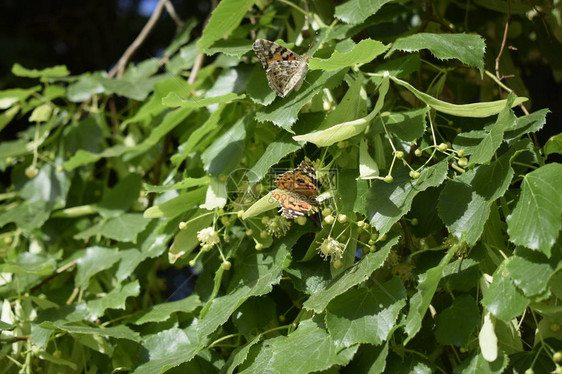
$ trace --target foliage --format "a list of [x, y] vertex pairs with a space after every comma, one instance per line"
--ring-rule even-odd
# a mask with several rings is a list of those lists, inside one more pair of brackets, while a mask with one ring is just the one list
[[[555, 134], [542, 148], [534, 134], [549, 124], [547, 108], [528, 112], [527, 91], [521, 78], [500, 79], [499, 73], [513, 72], [512, 55], [500, 53], [506, 11], [518, 26], [507, 37], [523, 53], [533, 50], [532, 32], [541, 44], [545, 28], [560, 30], [549, 2], [502, 1], [426, 2], [425, 13], [418, 2], [349, 0], [336, 6], [330, 1], [311, 2], [221, 0], [199, 38], [192, 38], [193, 22], [188, 23], [162, 56], [131, 64], [117, 79], [99, 71], [72, 76], [65, 65], [39, 70], [15, 64], [11, 73], [29, 79], [33, 86], [0, 91], [0, 129], [4, 129], [0, 150], [0, 166], [5, 174], [0, 215], [2, 243], [0, 271], [2, 372], [166, 372], [392, 372], [522, 373], [554, 371], [561, 344], [562, 224], [562, 166], [546, 158], [561, 153], [561, 134]], [[279, 216], [270, 194], [275, 169], [295, 167], [305, 156], [314, 162], [321, 183], [322, 206], [310, 216], [289, 220]], [[284, 39], [295, 52], [313, 54], [302, 89], [279, 99], [268, 87], [264, 70], [250, 49], [254, 38]], [[552, 46], [542, 55], [553, 66], [561, 66]], [[495, 55], [500, 57], [498, 74], [492, 73]]]

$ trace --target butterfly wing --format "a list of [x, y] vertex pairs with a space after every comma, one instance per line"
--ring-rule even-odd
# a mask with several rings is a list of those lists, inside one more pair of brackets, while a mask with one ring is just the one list
[[273, 191], [272, 190], [271, 194], [280, 204], [280, 211], [282, 216], [289, 219], [293, 219], [298, 217], [303, 216], [309, 212], [313, 207], [313, 205], [307, 201], [304, 197], [296, 193], [289, 191], [285, 191], [277, 189]]
[[[312, 197], [316, 197], [318, 194], [319, 183], [316, 177], [316, 171], [310, 161], [305, 160], [300, 163], [298, 167], [293, 170], [284, 173], [277, 177], [275, 184], [281, 189], [294, 192], [301, 195]], [[311, 199], [311, 203], [315, 203], [315, 199]]]
[[284, 97], [293, 89], [298, 90], [301, 86], [308, 70], [308, 57], [304, 58], [290, 50], [276, 43], [262, 39], [257, 39], [252, 46], [254, 50], [265, 70], [269, 85], [278, 96]]

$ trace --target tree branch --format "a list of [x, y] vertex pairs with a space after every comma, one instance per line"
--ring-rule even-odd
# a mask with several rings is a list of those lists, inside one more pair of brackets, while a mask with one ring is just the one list
[[148, 35], [154, 27], [158, 19], [161, 15], [164, 7], [168, 0], [159, 0], [154, 11], [142, 30], [137, 37], [133, 42], [127, 49], [114, 67], [109, 71], [108, 76], [113, 77], [115, 76], [120, 77], [122, 76], [126, 66], [129, 61], [131, 57], [142, 44], [145, 40]]
[[499, 65], [502, 54], [505, 47], [507, 35], [509, 28], [510, 16], [511, 18], [510, 10], [511, 0], [507, 0], [507, 12], [502, 41], [501, 45], [500, 50], [495, 60], [495, 70], [496, 76], [500, 81], [504, 79], [505, 78], [510, 78], [515, 76], [513, 75], [501, 76], [499, 70]]

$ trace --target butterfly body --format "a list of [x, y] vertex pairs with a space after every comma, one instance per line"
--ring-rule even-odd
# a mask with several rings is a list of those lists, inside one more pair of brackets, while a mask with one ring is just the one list
[[316, 178], [316, 172], [310, 161], [306, 160], [300, 163], [298, 167], [292, 170], [278, 176], [275, 182], [278, 188], [270, 193], [281, 205], [280, 212], [286, 218], [295, 218], [303, 216], [313, 209], [313, 207], [319, 205], [317, 200], [319, 183]]
[[265, 70], [269, 85], [278, 96], [284, 97], [294, 89], [296, 91], [301, 87], [308, 70], [308, 64], [309, 56], [302, 57], [294, 52], [276, 43], [262, 39], [257, 39], [252, 46], [254, 50]]

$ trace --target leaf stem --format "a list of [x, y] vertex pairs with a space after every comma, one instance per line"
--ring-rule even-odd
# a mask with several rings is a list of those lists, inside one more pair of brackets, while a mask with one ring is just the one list
[[305, 16], [307, 16], [307, 12], [303, 9], [298, 6], [287, 0], [279, 0], [279, 2], [283, 3], [290, 6], [294, 8], [300, 12]]

